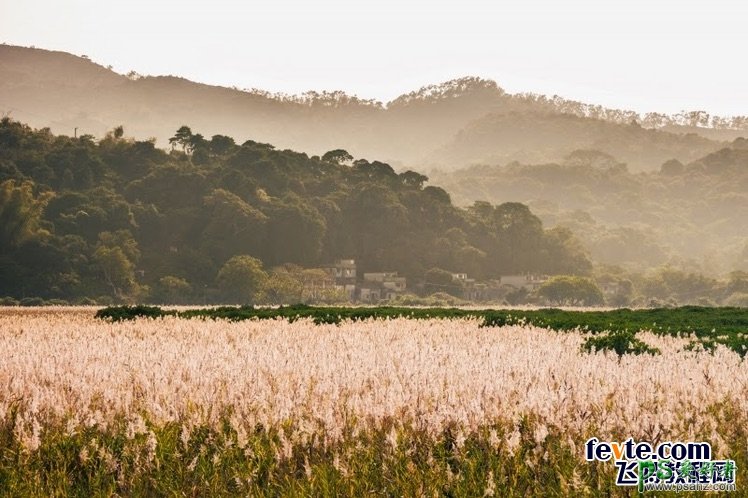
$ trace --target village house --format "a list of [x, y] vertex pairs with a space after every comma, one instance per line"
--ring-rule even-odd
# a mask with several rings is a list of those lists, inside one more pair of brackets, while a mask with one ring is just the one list
[[375, 303], [383, 300], [388, 301], [393, 299], [398, 295], [403, 293], [406, 289], [406, 278], [398, 276], [397, 272], [372, 272], [363, 274], [363, 281], [360, 286], [359, 293], [359, 301], [370, 303]]
[[524, 274], [520, 274], [514, 275], [501, 276], [500, 279], [501, 284], [510, 286], [516, 289], [523, 289], [527, 291], [534, 291], [547, 281], [548, 277], [544, 275]]
[[334, 285], [336, 289], [345, 293], [349, 301], [355, 300], [357, 293], [357, 267], [354, 259], [338, 259], [335, 263], [324, 268], [334, 281]]
[[357, 276], [356, 269], [356, 264], [354, 259], [339, 259], [334, 264], [327, 267], [326, 268], [331, 275], [336, 281], [347, 282], [355, 282]]
[[479, 300], [482, 296], [480, 291], [482, 287], [477, 285], [475, 279], [471, 278], [470, 279], [466, 273], [452, 273], [452, 281], [461, 285], [462, 291], [462, 298], [469, 301]]

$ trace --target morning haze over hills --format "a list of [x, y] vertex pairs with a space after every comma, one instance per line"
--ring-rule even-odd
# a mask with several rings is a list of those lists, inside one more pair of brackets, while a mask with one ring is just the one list
[[[7, 199], [23, 199], [32, 215], [8, 233], [2, 280], [20, 282], [34, 273], [45, 298], [67, 298], [111, 293], [116, 298], [151, 295], [191, 302], [205, 300], [224, 264], [249, 249], [281, 281], [296, 270], [281, 266], [290, 262], [310, 269], [340, 258], [356, 258], [360, 270], [397, 270], [408, 279], [410, 289], [452, 290], [451, 272], [485, 280], [516, 273], [584, 275], [626, 292], [614, 297], [616, 305], [658, 303], [748, 303], [748, 206], [748, 117], [713, 117], [704, 112], [640, 114], [535, 94], [508, 94], [496, 82], [471, 76], [425, 87], [384, 103], [335, 92], [309, 92], [299, 96], [205, 85], [174, 76], [121, 75], [80, 55], [5, 45], [0, 49], [0, 112], [7, 117], [0, 128], [0, 177]], [[119, 278], [106, 273], [103, 285], [101, 271], [108, 264], [119, 265]], [[19, 297], [30, 289], [5, 286], [0, 292]], [[66, 261], [42, 273], [40, 260]]]
[[256, 0], [0, 1], [0, 497], [124, 496], [292, 496], [591, 497], [673, 496], [685, 490], [748, 498], [748, 98], [748, 72], [740, 56], [748, 44], [748, 1], [724, 0]]
[[278, 95], [259, 90], [243, 90], [204, 85], [173, 76], [124, 76], [91, 61], [68, 53], [4, 45], [0, 49], [0, 111], [35, 127], [50, 127], [53, 132], [72, 135], [75, 130], [101, 137], [116, 124], [122, 124], [131, 136], [142, 139], [154, 136], [162, 147], [178, 126], [186, 123], [204, 135], [225, 134], [240, 140], [251, 139], [313, 154], [343, 147], [356, 157], [378, 158], [398, 168], [440, 169], [451, 170], [478, 163], [537, 162], [560, 161], [577, 149], [594, 149], [611, 155], [634, 171], [656, 170], [670, 158], [688, 163], [727, 146], [733, 139], [748, 134], [748, 117], [720, 118], [697, 111], [674, 116], [652, 113], [646, 115], [531, 94], [508, 94], [493, 81], [468, 77], [426, 87], [401, 96], [385, 104], [336, 92], [309, 92], [299, 96]]

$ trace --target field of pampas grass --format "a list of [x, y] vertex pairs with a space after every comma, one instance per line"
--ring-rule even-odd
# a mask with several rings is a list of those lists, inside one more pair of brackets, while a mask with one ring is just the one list
[[358, 496], [366, 494], [401, 496], [634, 496], [636, 489], [616, 487], [613, 463], [584, 461], [583, 444], [590, 437], [619, 442], [629, 437], [642, 441], [709, 441], [717, 457], [736, 460], [739, 497], [741, 472], [748, 463], [748, 365], [735, 353], [720, 346], [712, 353], [685, 350], [687, 339], [640, 334], [643, 341], [660, 349], [659, 356], [580, 352], [583, 336], [528, 326], [480, 327], [478, 320], [371, 320], [319, 326], [308, 320], [251, 320], [233, 322], [166, 317], [113, 323], [95, 319], [90, 308], [3, 311], [0, 315], [0, 496], [280, 496]]

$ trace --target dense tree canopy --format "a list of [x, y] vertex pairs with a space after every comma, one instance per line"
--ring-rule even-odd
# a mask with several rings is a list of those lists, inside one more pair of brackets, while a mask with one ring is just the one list
[[621, 265], [633, 271], [658, 268], [667, 263], [684, 269], [721, 276], [733, 270], [748, 270], [748, 148], [744, 139], [736, 139], [720, 150], [686, 164], [674, 159], [664, 162], [659, 170], [634, 173], [624, 164], [598, 150], [576, 150], [563, 161], [555, 163], [530, 164], [513, 162], [501, 165], [479, 165], [452, 173], [432, 172], [431, 177], [450, 192], [456, 205], [469, 205], [478, 200], [494, 202], [516, 201], [530, 206], [532, 212], [543, 220], [545, 227], [564, 227], [570, 229], [589, 250], [592, 259], [598, 263]]
[[[153, 142], [127, 139], [118, 127], [98, 142], [89, 137], [54, 136], [47, 130], [35, 130], [5, 117], [0, 123], [0, 240], [0, 295], [71, 299], [106, 296], [115, 299], [177, 300], [180, 293], [192, 293], [192, 300], [250, 299], [261, 290], [243, 288], [233, 280], [238, 271], [256, 274], [274, 266], [277, 279], [301, 272], [279, 269], [288, 264], [312, 269], [341, 258], [355, 258], [361, 271], [397, 271], [413, 284], [424, 281], [428, 269], [437, 268], [453, 272], [469, 272], [472, 278], [487, 279], [518, 272], [589, 274], [592, 265], [569, 232], [545, 231], [539, 219], [520, 203], [493, 205], [481, 202], [466, 210], [455, 207], [444, 189], [425, 185], [429, 178], [411, 170], [398, 174], [389, 164], [353, 158], [341, 148], [318, 158], [248, 140], [239, 146], [229, 137], [217, 135], [208, 140], [184, 125], [175, 132], [170, 152], [155, 148]], [[273, 287], [274, 300], [300, 293], [293, 283]], [[249, 261], [256, 261], [258, 267], [249, 272]]]
[[598, 287], [591, 279], [582, 277], [560, 276], [556, 276], [541, 285], [537, 292], [539, 296], [545, 299], [552, 304], [557, 305], [584, 305], [589, 306], [602, 304], [604, 300], [602, 292]]

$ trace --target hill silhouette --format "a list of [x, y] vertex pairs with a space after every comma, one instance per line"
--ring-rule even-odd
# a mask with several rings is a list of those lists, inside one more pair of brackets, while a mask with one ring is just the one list
[[[527, 203], [548, 227], [568, 227], [590, 251], [593, 260], [599, 263], [622, 265], [637, 271], [665, 264], [716, 274], [737, 270], [748, 270], [748, 174], [748, 140], [736, 139], [726, 147], [686, 163], [675, 160], [665, 161], [657, 171], [634, 172], [616, 158], [599, 150], [576, 150], [559, 162], [513, 162], [496, 165], [473, 166], [455, 171], [431, 173], [429, 178], [450, 192], [456, 204], [466, 206], [478, 201]], [[662, 133], [644, 129], [638, 134]], [[640, 138], [643, 151], [649, 142]]]
[[687, 162], [725, 147], [725, 141], [747, 134], [748, 119], [742, 117], [726, 119], [697, 112], [669, 116], [653, 113], [642, 116], [630, 111], [610, 109], [559, 98], [528, 94], [508, 94], [493, 81], [468, 77], [429, 86], [403, 95], [385, 104], [352, 96], [339, 91], [284, 95], [255, 89], [244, 90], [207, 85], [172, 76], [121, 75], [80, 55], [5, 45], [0, 46], [0, 112], [36, 127], [49, 127], [53, 133], [72, 135], [77, 132], [102, 137], [114, 122], [122, 124], [136, 139], [156, 138], [159, 145], [164, 147], [175, 128], [187, 122], [207, 135], [222, 133], [243, 140], [247, 138], [317, 155], [341, 146], [357, 157], [377, 157], [397, 167], [436, 167], [454, 169], [477, 162], [560, 160], [577, 148], [596, 148], [627, 162], [632, 169], [654, 170], [667, 158]]

